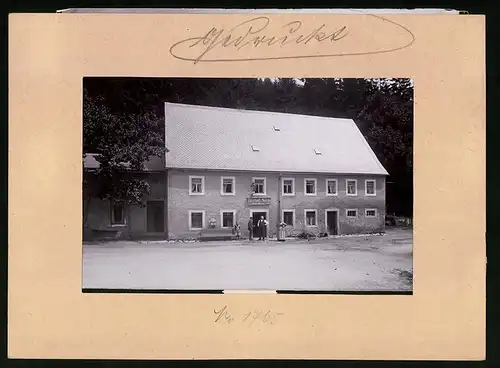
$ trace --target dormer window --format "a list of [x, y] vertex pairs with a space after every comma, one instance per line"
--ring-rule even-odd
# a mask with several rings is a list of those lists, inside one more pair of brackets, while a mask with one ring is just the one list
[[251, 145], [252, 151], [257, 152], [259, 152], [259, 148], [256, 146], [252, 145], [252, 147]]

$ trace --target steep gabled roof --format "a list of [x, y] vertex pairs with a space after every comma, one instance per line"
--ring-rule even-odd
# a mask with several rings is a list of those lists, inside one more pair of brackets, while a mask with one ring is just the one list
[[240, 170], [352, 174], [373, 174], [384, 175], [388, 174], [375, 155], [353, 120], [261, 111], [243, 110], [169, 103], [165, 103], [166, 145], [170, 151], [165, 155], [167, 168]]

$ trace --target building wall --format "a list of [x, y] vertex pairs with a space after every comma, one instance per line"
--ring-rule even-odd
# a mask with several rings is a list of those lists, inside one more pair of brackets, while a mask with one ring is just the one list
[[[250, 217], [250, 207], [246, 205], [246, 201], [250, 193], [250, 186], [252, 182], [252, 176], [246, 173], [224, 172], [183, 171], [177, 170], [169, 170], [168, 179], [169, 184], [168, 189], [169, 194], [168, 219], [170, 236], [174, 238], [182, 237], [196, 237], [199, 231], [189, 231], [189, 210], [200, 210], [205, 211], [205, 225], [208, 226], [209, 219], [215, 218], [217, 222], [217, 227], [220, 227], [221, 219], [221, 210], [236, 210], [236, 221], [240, 223], [242, 230], [246, 231], [248, 218]], [[189, 195], [189, 176], [204, 176], [205, 191], [205, 195]], [[230, 176], [235, 177], [235, 195], [221, 195], [221, 176]], [[268, 183], [267, 194], [276, 197], [276, 185], [270, 185], [275, 177], [268, 176]], [[251, 209], [257, 209], [261, 207], [254, 206]], [[267, 205], [261, 209], [268, 209]], [[276, 217], [271, 215], [271, 219]]]
[[[295, 196], [282, 196], [282, 210], [287, 209], [294, 209], [296, 225], [291, 233], [297, 233], [306, 230], [315, 233], [322, 233], [326, 232], [326, 219], [325, 210], [330, 209], [338, 209], [339, 234], [349, 234], [383, 232], [385, 225], [385, 177], [381, 176], [349, 175], [295, 175]], [[305, 226], [305, 209], [318, 210], [318, 228], [310, 228]], [[313, 196], [305, 195], [304, 178], [313, 178], [317, 179], [317, 195]], [[337, 179], [337, 183], [338, 187], [336, 196], [326, 196], [326, 178], [331, 179]], [[357, 179], [357, 196], [347, 196], [346, 191], [346, 179]], [[376, 180], [376, 196], [365, 196], [365, 180], [372, 179]], [[346, 215], [346, 209], [355, 209], [359, 212], [357, 218], [348, 218]], [[365, 217], [365, 209], [376, 209], [376, 218], [369, 218]]]
[[[96, 198], [92, 198], [88, 203], [86, 199], [86, 194], [84, 191], [83, 206], [84, 214], [88, 207], [87, 221], [84, 230], [84, 237], [88, 238], [92, 236], [92, 229], [95, 237], [97, 231], [100, 237], [108, 232], [111, 237], [115, 232], [115, 237], [120, 238], [128, 237], [130, 229], [130, 234], [135, 237], [140, 237], [146, 235], [153, 235], [147, 232], [147, 208], [139, 205], [134, 205], [130, 206], [130, 212], [125, 225], [111, 225], [111, 205], [109, 201]], [[149, 173], [139, 176], [146, 179], [150, 185], [150, 195], [144, 198], [144, 205], [149, 200], [156, 200], [163, 201], [165, 197], [166, 187], [165, 173]]]
[[[212, 171], [168, 170], [168, 188], [165, 179], [165, 173], [148, 173], [146, 177], [151, 187], [150, 195], [144, 199], [144, 204], [149, 200], [163, 201], [166, 189], [168, 189], [168, 201], [167, 208], [168, 224], [169, 235], [172, 239], [179, 238], [197, 238], [199, 230], [189, 230], [189, 211], [201, 210], [205, 212], [205, 228], [210, 218], [215, 218], [219, 229], [221, 224], [221, 210], [236, 211], [236, 220], [240, 223], [243, 236], [247, 236], [247, 223], [252, 211], [267, 210], [269, 223], [269, 235], [275, 236], [277, 223], [282, 218], [278, 211], [278, 183], [279, 177], [277, 173], [219, 172]], [[348, 234], [378, 232], [384, 231], [385, 215], [385, 177], [342, 175], [311, 175], [284, 173], [282, 177], [293, 177], [295, 181], [295, 196], [281, 196], [281, 210], [295, 210], [295, 223], [293, 227], [288, 226], [285, 231], [289, 235], [296, 235], [305, 231], [317, 234], [326, 231], [326, 209], [338, 209], [339, 234]], [[87, 220], [87, 229], [116, 231], [118, 236], [127, 237], [130, 231], [133, 238], [151, 235], [164, 236], [160, 233], [147, 233], [147, 207], [131, 206], [126, 226], [111, 226], [110, 203], [94, 198], [90, 203]], [[250, 188], [254, 177], [266, 177], [266, 196], [271, 198], [271, 205], [247, 205], [247, 199], [250, 195]], [[205, 195], [189, 195], [189, 176], [204, 176]], [[235, 177], [235, 195], [221, 195], [221, 176]], [[317, 196], [305, 195], [304, 178], [315, 178], [317, 182]], [[317, 227], [305, 227], [305, 209], [317, 210]], [[346, 178], [358, 180], [358, 196], [346, 196]], [[338, 191], [337, 196], [326, 196], [326, 178], [337, 179]], [[365, 179], [376, 179], [376, 196], [365, 196]], [[346, 209], [358, 209], [358, 218], [347, 218]], [[365, 209], [377, 209], [376, 218], [365, 218]], [[87, 203], [84, 199], [84, 210]]]
[[[213, 171], [177, 170], [169, 170], [168, 175], [168, 219], [170, 238], [195, 238], [200, 231], [189, 229], [189, 211], [205, 211], [205, 228], [211, 218], [215, 218], [219, 229], [221, 222], [221, 210], [236, 210], [236, 221], [240, 222], [243, 231], [242, 235], [246, 236], [247, 222], [252, 210], [256, 211], [260, 209], [269, 211], [269, 235], [274, 236], [276, 232], [276, 225], [282, 215], [278, 215], [278, 183], [279, 177], [277, 173], [220, 172]], [[295, 177], [295, 196], [282, 196], [281, 210], [295, 210], [295, 226], [286, 230], [289, 235], [295, 235], [304, 231], [315, 233], [326, 232], [326, 226], [325, 209], [338, 209], [339, 221], [339, 234], [346, 234], [380, 232], [384, 231], [385, 215], [385, 177], [381, 176], [347, 175], [329, 175], [291, 174], [283, 173], [282, 177]], [[250, 195], [250, 188], [254, 177], [266, 177], [266, 197], [271, 197], [271, 205], [261, 206], [247, 204], [247, 199]], [[204, 176], [204, 195], [189, 195], [189, 176]], [[235, 177], [235, 195], [221, 195], [221, 176]], [[304, 178], [317, 178], [317, 196], [309, 196], [304, 194]], [[305, 209], [317, 210], [317, 227], [305, 227]], [[338, 196], [326, 196], [326, 178], [337, 179], [338, 191]], [[358, 179], [357, 196], [346, 196], [346, 179]], [[365, 196], [365, 179], [376, 179], [376, 196]], [[346, 209], [358, 209], [358, 217], [353, 219], [346, 217]], [[365, 209], [377, 209], [376, 218], [365, 218]]]
[[[163, 236], [164, 232], [158, 233], [149, 233], [147, 229], [147, 206], [131, 206], [130, 225], [132, 236], [137, 237], [153, 235]], [[144, 205], [146, 205], [147, 201], [164, 201], [166, 193], [166, 177], [165, 173], [155, 173], [147, 175], [147, 179], [150, 186], [150, 192], [149, 196], [145, 197], [143, 201]]]

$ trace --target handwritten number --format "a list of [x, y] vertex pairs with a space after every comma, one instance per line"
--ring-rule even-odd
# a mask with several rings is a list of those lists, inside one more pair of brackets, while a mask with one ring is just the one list
[[[267, 310], [264, 314], [263, 310], [252, 310], [242, 316], [241, 323], [247, 323], [249, 327], [253, 325], [257, 320], [264, 324], [273, 324], [277, 322], [277, 316], [283, 315], [283, 313], [272, 312], [271, 310]], [[216, 323], [225, 323], [230, 324], [237, 319], [231, 314], [226, 305], [219, 310], [214, 309], [213, 312], [217, 316], [214, 321]]]
[[251, 312], [248, 312], [245, 316], [245, 317], [242, 322], [245, 322], [251, 314]]
[[214, 308], [214, 314], [218, 315], [217, 316], [217, 318], [215, 320], [216, 323], [220, 321], [224, 321], [228, 323], [229, 324], [234, 321], [234, 319], [231, 314], [227, 312], [227, 305], [217, 312]]

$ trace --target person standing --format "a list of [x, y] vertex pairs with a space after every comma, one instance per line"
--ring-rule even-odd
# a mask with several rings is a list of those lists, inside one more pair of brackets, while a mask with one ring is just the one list
[[253, 219], [254, 218], [250, 217], [248, 223], [249, 239], [249, 240], [253, 240]]
[[268, 224], [269, 224], [267, 220], [265, 218], [264, 221], [264, 241], [268, 236]]
[[264, 217], [265, 216], [261, 216], [261, 217], [257, 225], [258, 225], [259, 231], [259, 240], [265, 240], [267, 233], [266, 235], [267, 226], [267, 222]]
[[236, 240], [240, 240], [241, 234], [241, 230], [239, 222], [238, 224], [237, 222], [234, 228], [235, 234], [236, 236]]

